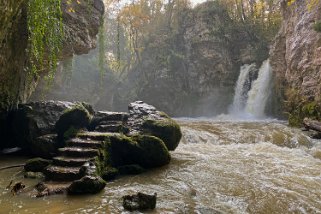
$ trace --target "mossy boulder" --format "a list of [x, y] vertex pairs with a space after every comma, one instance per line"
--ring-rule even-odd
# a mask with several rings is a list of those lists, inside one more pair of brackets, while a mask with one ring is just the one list
[[171, 158], [167, 148], [162, 140], [158, 138], [153, 136], [143, 135], [136, 135], [131, 137], [127, 137], [123, 135], [114, 135], [109, 138], [108, 148], [110, 155], [111, 164], [116, 167], [127, 165], [137, 164], [145, 168], [150, 168], [157, 167], [165, 165], [169, 163]]
[[155, 136], [161, 139], [165, 144], [168, 150], [172, 151], [175, 150], [179, 143], [182, 136], [182, 133], [180, 128], [178, 124], [172, 119], [167, 116], [164, 116], [160, 119], [155, 119], [157, 120], [150, 119], [146, 119], [143, 123], [142, 127], [145, 134], [146, 133]]
[[74, 128], [72, 129], [79, 129], [88, 127], [90, 123], [92, 116], [86, 108], [81, 104], [77, 104], [72, 108], [67, 110], [62, 114], [57, 122], [56, 121], [55, 127], [59, 137], [61, 138], [63, 137], [65, 132], [72, 127]]
[[85, 176], [79, 180], [73, 181], [71, 185], [67, 188], [68, 194], [76, 195], [74, 194], [95, 194], [103, 190], [106, 185], [106, 183], [103, 179], [99, 177], [89, 176]]
[[34, 158], [27, 161], [24, 167], [24, 170], [28, 172], [42, 172], [46, 167], [52, 163], [52, 162], [53, 161], [40, 158]]

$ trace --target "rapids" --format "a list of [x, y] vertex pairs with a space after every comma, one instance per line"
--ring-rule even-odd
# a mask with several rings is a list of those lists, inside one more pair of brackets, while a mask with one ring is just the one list
[[[28, 190], [38, 181], [23, 179], [18, 169], [0, 171], [0, 213], [127, 213], [122, 209], [121, 199], [122, 195], [139, 191], [158, 194], [157, 209], [149, 213], [202, 213], [206, 214], [221, 213], [321, 213], [321, 143], [310, 139], [301, 130], [288, 127], [284, 122], [275, 120], [253, 121], [228, 121], [197, 119], [178, 119], [183, 131], [183, 138], [176, 151], [172, 152], [172, 162], [167, 166], [155, 169], [141, 175], [124, 177], [107, 184], [105, 189], [101, 194], [75, 197], [60, 195], [41, 198], [31, 198], [28, 191], [14, 197], [5, 188], [11, 179], [22, 180], [27, 184]], [[1, 166], [25, 162], [25, 159], [20, 157], [16, 158], [1, 157], [0, 162]]]

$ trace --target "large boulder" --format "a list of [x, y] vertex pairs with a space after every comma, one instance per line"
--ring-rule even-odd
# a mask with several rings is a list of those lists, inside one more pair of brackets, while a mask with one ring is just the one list
[[127, 165], [137, 164], [145, 168], [149, 168], [162, 166], [168, 164], [171, 158], [167, 148], [162, 140], [156, 137], [152, 136], [137, 135], [130, 137], [119, 135], [114, 135], [109, 137], [108, 149], [110, 154], [110, 159], [113, 166], [118, 167], [122, 166]]
[[179, 126], [176, 122], [163, 112], [156, 110], [156, 108], [141, 101], [137, 101], [130, 104], [128, 108], [129, 112], [128, 124], [131, 129], [131, 133], [139, 133], [148, 134], [160, 138], [165, 144], [168, 150], [175, 150], [179, 143], [182, 136], [182, 134]]
[[88, 127], [92, 118], [92, 116], [86, 108], [81, 104], [75, 104], [72, 109], [67, 109], [60, 117], [58, 121], [56, 122], [55, 127], [57, 134], [58, 132], [58, 137], [63, 137], [65, 132], [70, 128], [75, 129], [79, 129]]
[[55, 133], [55, 124], [63, 113], [65, 111], [72, 108], [76, 103], [57, 101], [44, 101], [42, 102], [33, 102], [19, 105], [18, 110], [14, 111], [11, 116], [10, 121], [10, 128], [12, 132], [12, 137], [16, 144], [17, 145], [9, 145], [12, 146], [19, 146], [26, 149], [30, 149], [30, 145], [39, 137], [45, 135]]
[[67, 188], [68, 194], [76, 195], [74, 194], [94, 194], [99, 192], [104, 189], [104, 188], [106, 185], [105, 181], [101, 178], [99, 177], [89, 176], [85, 176], [79, 180], [73, 181], [71, 185]]

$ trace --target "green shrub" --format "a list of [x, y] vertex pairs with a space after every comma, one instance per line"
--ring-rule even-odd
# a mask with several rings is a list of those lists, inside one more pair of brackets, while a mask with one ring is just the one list
[[321, 20], [319, 20], [315, 22], [313, 26], [313, 29], [318, 32], [321, 32]]

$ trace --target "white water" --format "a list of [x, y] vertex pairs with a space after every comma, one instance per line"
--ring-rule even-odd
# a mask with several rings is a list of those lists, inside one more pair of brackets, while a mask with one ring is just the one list
[[272, 75], [271, 66], [270, 68], [269, 60], [265, 60], [259, 70], [258, 74], [258, 78], [252, 83], [252, 88], [247, 92], [246, 90], [250, 88], [248, 84], [251, 84], [249, 77], [250, 71], [255, 68], [255, 64], [247, 65], [242, 66], [238, 80], [235, 89], [235, 93], [233, 103], [230, 108], [229, 113], [231, 116], [239, 118], [260, 119], [265, 118], [264, 112], [266, 105], [268, 99], [271, 93]]
[[228, 113], [232, 113], [234, 115], [238, 115], [242, 113], [243, 113], [247, 100], [247, 94], [251, 84], [249, 76], [250, 72], [256, 69], [256, 65], [254, 63], [250, 65], [246, 64], [240, 67], [240, 73], [235, 89], [235, 95], [233, 100], [233, 104], [231, 106]]
[[258, 78], [254, 82], [251, 89], [248, 94], [248, 98], [246, 108], [245, 110], [256, 118], [264, 118], [265, 116], [264, 112], [266, 105], [268, 99], [271, 93], [272, 73], [272, 71], [270, 65], [269, 60], [265, 60], [267, 61], [264, 61], [259, 71]]

